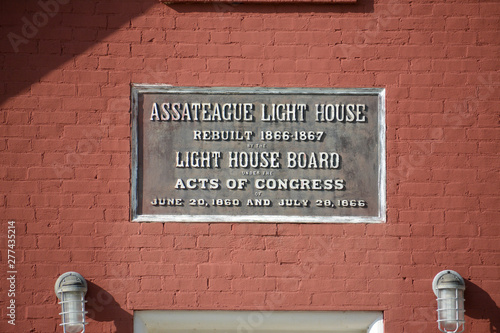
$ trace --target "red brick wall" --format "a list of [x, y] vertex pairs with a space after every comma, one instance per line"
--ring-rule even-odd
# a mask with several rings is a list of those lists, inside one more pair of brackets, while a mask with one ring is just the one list
[[[133, 309], [384, 310], [386, 332], [437, 332], [435, 298], [430, 285], [434, 275], [444, 268], [458, 271], [466, 281], [466, 332], [489, 332], [499, 328], [500, 282], [499, 215], [500, 4], [496, 1], [414, 1], [362, 0], [350, 5], [281, 5], [207, 4], [166, 6], [154, 0], [42, 0], [44, 8], [35, 0], [1, 1], [0, 82], [0, 202], [2, 267], [0, 332], [62, 332], [53, 286], [57, 277], [67, 271], [79, 271], [89, 282], [89, 332], [132, 332]], [[130, 145], [130, 83], [161, 83], [182, 86], [344, 87], [384, 87], [387, 95], [387, 224], [363, 224], [129, 223]], [[6, 323], [7, 220], [16, 220], [16, 327]]]

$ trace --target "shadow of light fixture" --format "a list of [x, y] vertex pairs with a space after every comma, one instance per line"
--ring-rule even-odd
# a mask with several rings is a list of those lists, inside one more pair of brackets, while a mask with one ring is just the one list
[[75, 272], [66, 272], [58, 278], [55, 284], [55, 292], [61, 304], [61, 311], [62, 323], [59, 325], [63, 327], [65, 333], [76, 333], [85, 332], [85, 313], [86, 315], [85, 306], [85, 295], [87, 291], [87, 284], [83, 276]]
[[465, 283], [462, 277], [457, 272], [450, 270], [444, 270], [437, 274], [434, 278], [432, 285], [433, 290], [437, 298], [438, 327], [441, 332], [450, 333], [458, 333], [463, 332], [465, 327], [464, 308], [464, 297]]

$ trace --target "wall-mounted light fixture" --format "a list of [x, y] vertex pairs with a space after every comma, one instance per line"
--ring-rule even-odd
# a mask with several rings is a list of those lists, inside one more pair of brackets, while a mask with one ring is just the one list
[[438, 327], [440, 331], [447, 333], [458, 333], [463, 332], [465, 327], [464, 308], [464, 296], [465, 284], [463, 279], [457, 272], [450, 270], [444, 270], [437, 274], [434, 278], [432, 285], [433, 290], [437, 298]]
[[61, 275], [57, 280], [55, 284], [55, 292], [60, 302], [62, 310], [60, 314], [62, 318], [62, 325], [65, 333], [76, 333], [85, 332], [85, 314], [87, 313], [85, 310], [85, 295], [87, 291], [87, 284], [84, 278], [79, 273], [73, 272], [68, 272]]

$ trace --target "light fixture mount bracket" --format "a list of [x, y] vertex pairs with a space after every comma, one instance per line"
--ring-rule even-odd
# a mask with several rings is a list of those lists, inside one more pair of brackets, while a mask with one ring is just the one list
[[449, 288], [454, 288], [464, 290], [465, 288], [465, 283], [463, 279], [460, 274], [452, 270], [443, 270], [435, 276], [432, 285], [433, 290], [436, 296], [438, 296], [438, 289]]
[[61, 300], [61, 293], [66, 292], [77, 291], [81, 291], [85, 294], [87, 291], [87, 283], [84, 277], [80, 274], [76, 272], [67, 272], [58, 277], [54, 287], [57, 297]]

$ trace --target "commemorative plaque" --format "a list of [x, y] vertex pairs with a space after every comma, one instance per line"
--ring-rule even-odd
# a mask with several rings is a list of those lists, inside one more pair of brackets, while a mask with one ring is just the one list
[[192, 88], [137, 84], [132, 86], [132, 155], [131, 208], [132, 222], [287, 222], [308, 223], [337, 222], [368, 223], [385, 222], [385, 90], [376, 88], [334, 89], [279, 88]]

